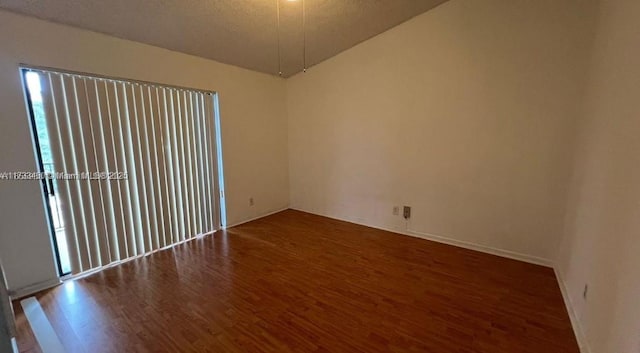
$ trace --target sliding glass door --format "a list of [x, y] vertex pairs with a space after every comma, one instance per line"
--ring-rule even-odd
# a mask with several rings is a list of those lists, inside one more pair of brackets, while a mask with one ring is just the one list
[[[45, 173], [51, 173], [55, 172], [51, 151], [51, 147], [42, 97], [42, 88], [40, 82], [40, 74], [24, 70], [22, 73], [25, 85], [28, 104], [36, 154], [39, 171]], [[60, 206], [59, 199], [57, 195], [57, 183], [55, 179], [46, 177], [41, 179], [45, 202], [45, 208], [48, 212], [49, 227], [52, 235], [52, 239], [57, 259], [58, 271], [60, 275], [65, 275], [71, 273], [71, 267], [65, 233], [65, 226], [60, 211]]]
[[200, 235], [211, 233], [220, 228], [220, 195], [218, 184], [218, 155], [213, 93], [160, 85], [38, 69], [24, 69], [25, 78], [41, 172], [46, 172], [43, 184], [60, 260], [61, 273], [80, 273], [164, 248]]

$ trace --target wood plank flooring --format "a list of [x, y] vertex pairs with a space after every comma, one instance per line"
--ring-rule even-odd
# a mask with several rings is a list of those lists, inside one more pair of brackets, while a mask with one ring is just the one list
[[[36, 295], [67, 352], [168, 352], [424, 352], [451, 353], [486, 352], [579, 353], [578, 348], [554, 273], [551, 269], [295, 211], [289, 210], [117, 266], [80, 280], [71, 281]], [[19, 333], [18, 342], [21, 352], [41, 353], [19, 304], [15, 303]]]

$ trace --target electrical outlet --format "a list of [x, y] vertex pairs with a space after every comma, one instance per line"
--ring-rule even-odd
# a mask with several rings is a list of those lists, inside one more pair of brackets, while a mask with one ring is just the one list
[[586, 300], [587, 300], [588, 292], [588, 284], [585, 284], [584, 286], [583, 295], [583, 299]]
[[404, 206], [403, 211], [403, 216], [405, 219], [409, 219], [411, 216], [411, 207], [407, 206]]
[[398, 206], [394, 206], [392, 212], [393, 215], [395, 216], [399, 215], [399, 211], [400, 207]]
[[249, 206], [254, 206], [254, 198], [252, 197], [250, 198], [249, 199]]

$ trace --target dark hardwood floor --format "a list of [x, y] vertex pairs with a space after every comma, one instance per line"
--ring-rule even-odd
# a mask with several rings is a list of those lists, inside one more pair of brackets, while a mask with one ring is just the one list
[[[171, 352], [435, 352], [439, 353], [498, 352], [567, 353], [579, 352], [566, 310], [552, 269], [289, 210], [117, 266], [80, 280], [72, 281], [36, 295], [67, 352]], [[18, 342], [21, 352], [41, 352], [19, 305], [15, 303], [19, 333]]]

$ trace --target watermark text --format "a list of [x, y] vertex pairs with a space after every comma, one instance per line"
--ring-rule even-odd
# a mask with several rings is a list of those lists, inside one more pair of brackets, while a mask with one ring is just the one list
[[0, 180], [42, 180], [46, 179], [63, 180], [128, 180], [128, 172], [81, 172], [77, 173], [57, 172], [33, 172], [16, 171], [12, 172], [0, 172]]

